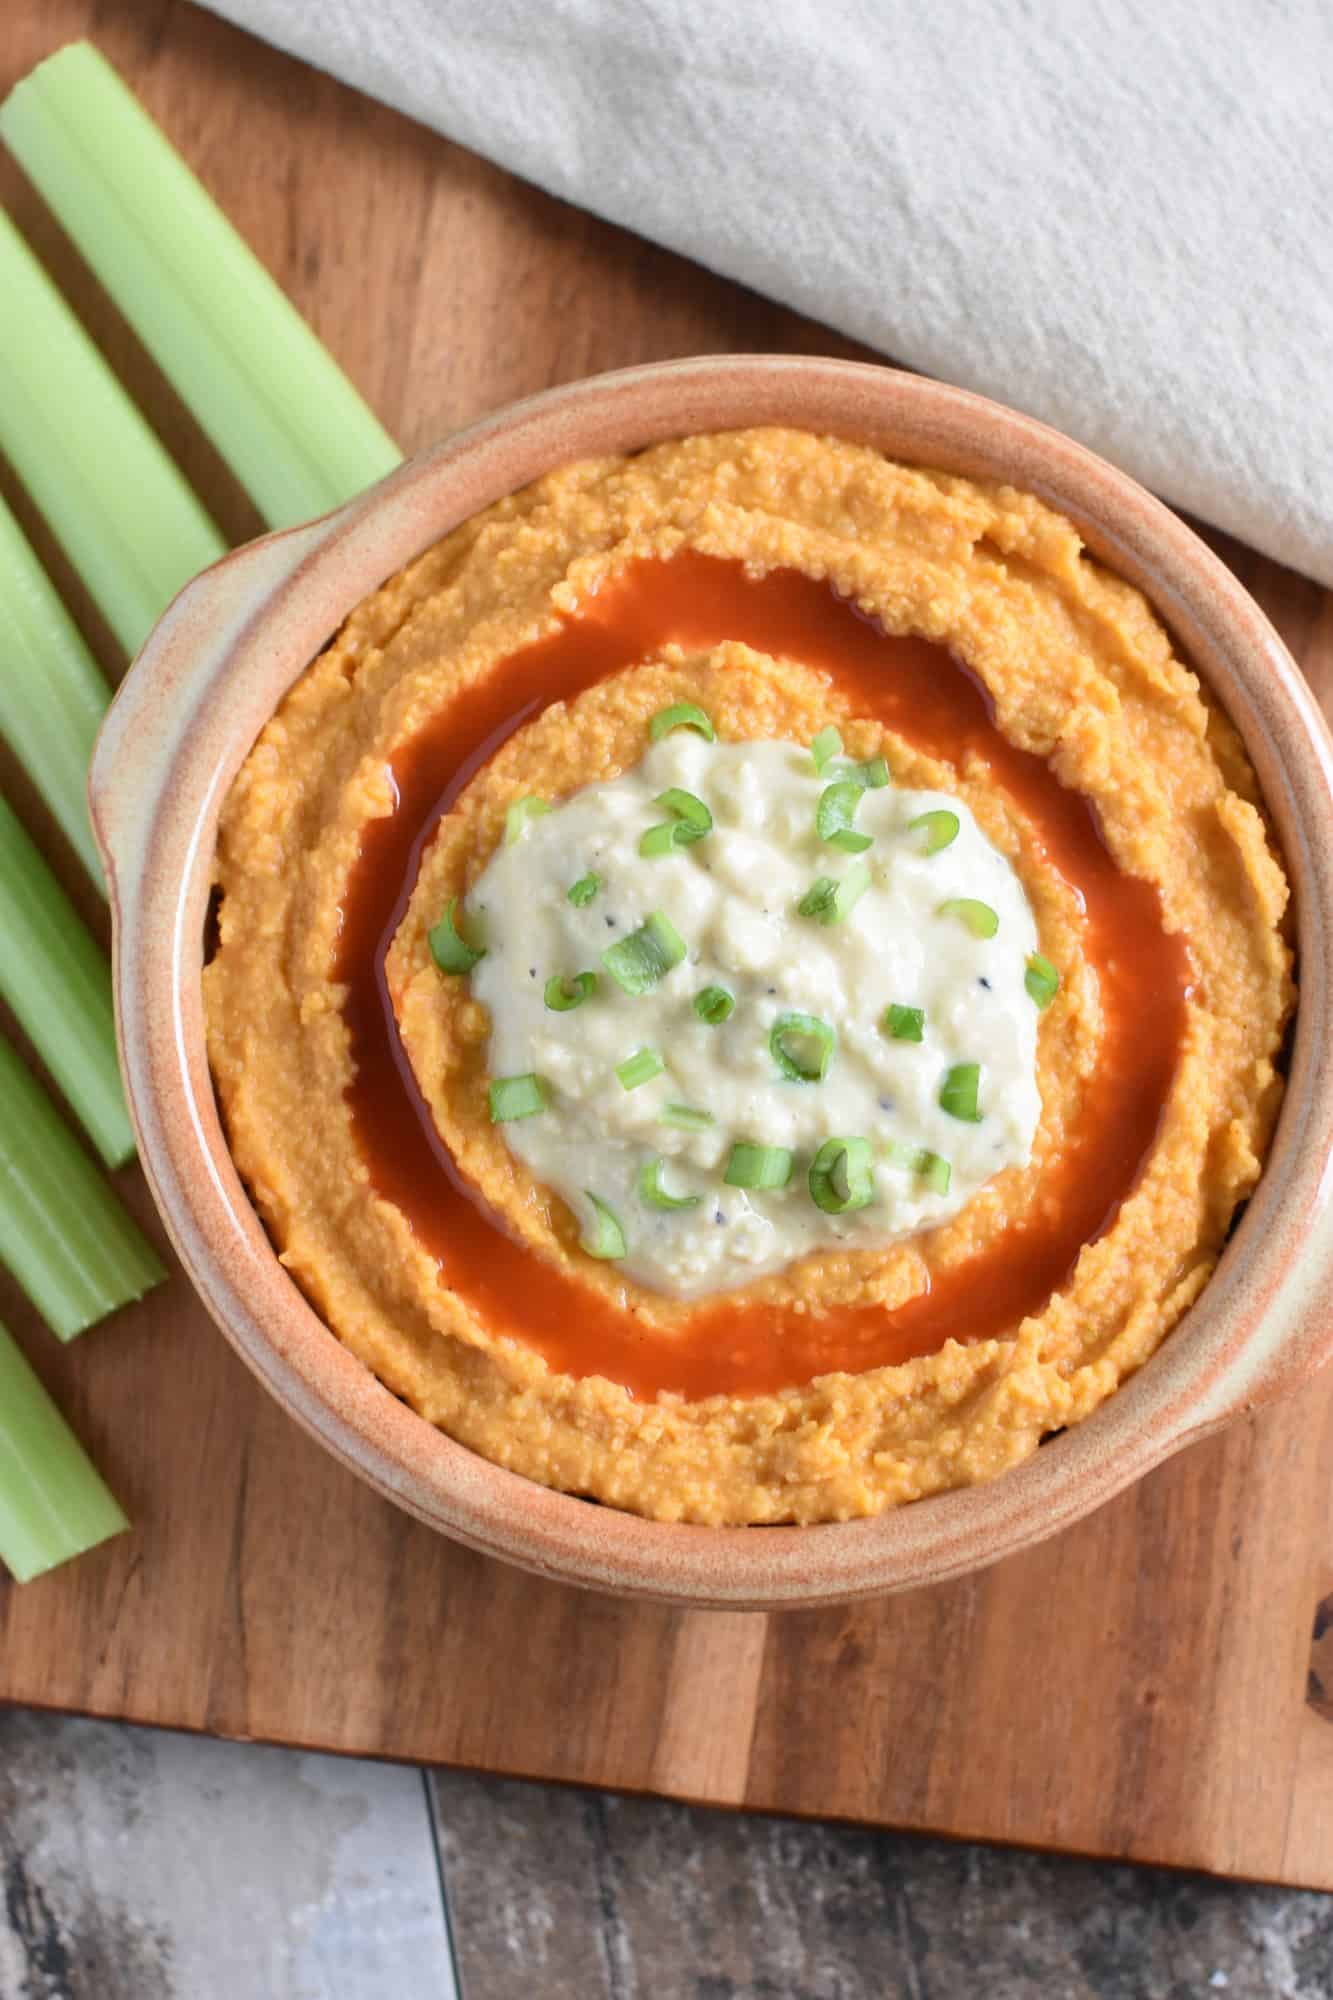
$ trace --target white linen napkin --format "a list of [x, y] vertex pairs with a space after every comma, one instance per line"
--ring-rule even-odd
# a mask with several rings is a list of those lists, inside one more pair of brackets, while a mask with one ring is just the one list
[[1172, 501], [1333, 586], [1333, 7], [1324, 0], [210, 0], [216, 10], [546, 188], [835, 326], [911, 366], [1015, 404], [1087, 442]]

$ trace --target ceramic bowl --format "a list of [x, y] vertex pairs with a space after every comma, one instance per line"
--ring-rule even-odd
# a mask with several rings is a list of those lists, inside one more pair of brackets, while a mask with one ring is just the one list
[[[1333, 1005], [1333, 743], [1300, 673], [1268, 622], [1227, 570], [1180, 520], [1112, 466], [1042, 425], [967, 393], [871, 365], [764, 356], [697, 359], [607, 375], [527, 400], [428, 450], [335, 514], [239, 549], [189, 584], [163, 617], [125, 680], [100, 738], [90, 779], [93, 817], [111, 888], [121, 1053], [144, 1167], [179, 1257], [227, 1338], [289, 1413], [373, 1487], [450, 1537], [535, 1571], [594, 1588], [701, 1606], [781, 1607], [842, 1601], [940, 1580], [988, 1563], [1073, 1523], [1185, 1445], [1275, 1393], [1305, 1381], [1333, 1349]], [[736, 1529], [660, 1524], [543, 1489], [482, 1459], [427, 1424], [385, 1388], [333, 1337], [280, 1266], [227, 1152], [206, 1058], [199, 975], [217, 817], [231, 780], [280, 698], [359, 600], [456, 524], [559, 464], [691, 433], [778, 423], [856, 439], [907, 461], [1025, 487], [1073, 520], [1093, 553], [1146, 593], [1239, 727], [1262, 784], [1295, 888], [1301, 987], [1286, 1101], [1266, 1170], [1204, 1294], [1151, 1362], [1091, 1417], [994, 1482], [850, 1524]]]

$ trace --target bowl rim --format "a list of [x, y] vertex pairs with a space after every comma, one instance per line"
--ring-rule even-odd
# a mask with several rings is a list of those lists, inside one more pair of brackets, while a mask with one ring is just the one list
[[[89, 796], [112, 896], [118, 1028], [141, 1159], [169, 1234], [205, 1305], [239, 1353], [290, 1413], [374, 1488], [458, 1541], [562, 1581], [663, 1601], [733, 1608], [837, 1603], [948, 1577], [985, 1565], [1080, 1519], [1192, 1439], [1313, 1372], [1333, 1351], [1333, 1175], [1333, 1061], [1329, 998], [1333, 942], [1333, 744], [1306, 682], [1257, 604], [1191, 529], [1131, 479], [1060, 433], [977, 395], [874, 364], [801, 356], [700, 356], [587, 378], [517, 402], [427, 449], [336, 513], [238, 549], [186, 587], [155, 628], [119, 691], [95, 751]], [[535, 1485], [459, 1445], [408, 1408], [338, 1342], [280, 1266], [227, 1153], [203, 1050], [198, 976], [216, 815], [232, 775], [282, 693], [366, 593], [459, 521], [553, 467], [602, 450], [757, 422], [854, 437], [914, 464], [996, 478], [1036, 494], [1075, 521], [1091, 551], [1145, 590], [1190, 660], [1218, 690], [1253, 759], [1294, 880], [1302, 984], [1287, 1096], [1262, 1180], [1199, 1301], [1149, 1363], [1085, 1421], [997, 1479], [854, 1522], [756, 1530], [654, 1522]]]

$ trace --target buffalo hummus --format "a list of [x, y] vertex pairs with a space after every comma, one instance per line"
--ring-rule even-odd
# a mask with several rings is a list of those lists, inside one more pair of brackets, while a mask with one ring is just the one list
[[[211, 1058], [232, 1147], [285, 1263], [339, 1338], [430, 1422], [527, 1477], [661, 1519], [736, 1523], [844, 1519], [999, 1473], [1090, 1411], [1153, 1353], [1209, 1278], [1235, 1210], [1257, 1180], [1281, 1093], [1275, 1061], [1292, 998], [1283, 879], [1239, 738], [1183, 665], [1142, 597], [1087, 558], [1072, 527], [1029, 495], [897, 466], [866, 449], [797, 432], [713, 435], [562, 470], [470, 521], [367, 599], [291, 690], [232, 786], [218, 842], [219, 946], [204, 975]], [[398, 1077], [431, 1148], [414, 1181], [385, 1133]], [[436, 741], [443, 811], [411, 826], [387, 876], [376, 845], [422, 793]], [[372, 1028], [394, 1057], [371, 1062]]]

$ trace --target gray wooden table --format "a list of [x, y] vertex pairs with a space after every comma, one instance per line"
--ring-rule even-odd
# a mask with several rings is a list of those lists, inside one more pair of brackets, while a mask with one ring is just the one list
[[1260, 2000], [1326, 2000], [1333, 1991], [1333, 1898], [808, 1824], [727, 1816], [653, 1802], [211, 1741], [13, 1710], [0, 1711], [0, 2000], [465, 2000], [950, 2000]]

